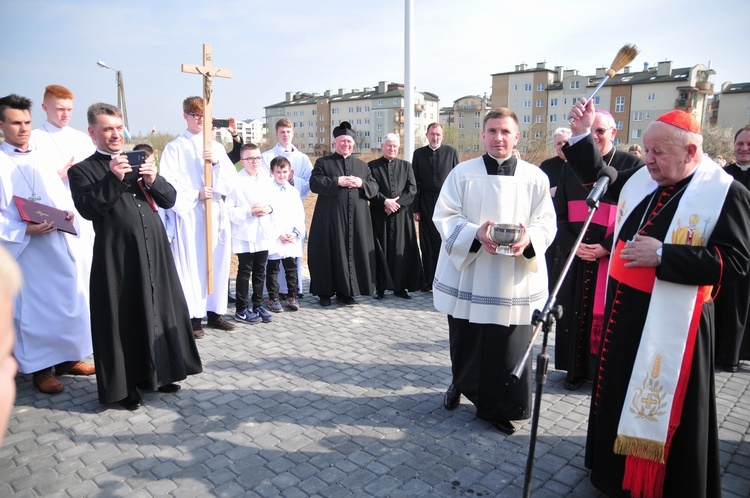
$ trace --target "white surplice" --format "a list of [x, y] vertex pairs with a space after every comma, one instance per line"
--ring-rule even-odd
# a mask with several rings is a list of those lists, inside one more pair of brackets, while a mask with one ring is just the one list
[[203, 135], [186, 131], [165, 146], [160, 163], [160, 173], [177, 191], [176, 205], [165, 214], [174, 220], [174, 238], [172, 245], [175, 262], [190, 313], [192, 318], [203, 318], [208, 310], [223, 315], [227, 310], [228, 281], [231, 259], [231, 240], [230, 225], [223, 196], [229, 195], [235, 187], [237, 180], [237, 171], [229, 159], [223, 146], [217, 142], [212, 142], [213, 161], [219, 161], [213, 168], [212, 185], [214, 194], [212, 200], [213, 294], [207, 295], [206, 228], [205, 202], [198, 199], [200, 189], [204, 187]]
[[21, 372], [32, 373], [65, 361], [77, 361], [93, 353], [89, 312], [84, 290], [88, 288], [88, 282], [81, 282], [71, 244], [72, 236], [58, 230], [42, 235], [30, 236], [25, 234], [27, 223], [22, 221], [13, 199], [14, 195], [27, 199], [35, 194], [41, 198], [38, 202], [68, 211], [73, 211], [73, 200], [58, 175], [51, 175], [40, 165], [44, 158], [36, 153], [18, 153], [5, 141], [0, 152], [0, 241], [16, 260], [22, 270], [24, 281], [23, 286], [14, 303], [14, 323], [16, 330], [16, 341], [13, 352]]
[[[488, 175], [482, 156], [459, 164], [451, 171], [443, 185], [432, 219], [443, 238], [433, 288], [433, 296], [435, 308], [456, 318], [466, 319], [473, 323], [504, 325], [530, 324], [533, 310], [542, 308], [547, 298], [547, 272], [544, 254], [556, 234], [556, 216], [550, 195], [548, 177], [537, 167], [519, 159], [514, 176]], [[524, 223], [536, 255], [531, 258], [489, 254], [482, 247], [476, 252], [470, 252], [478, 227], [487, 220], [512, 224]]]
[[[49, 170], [48, 174], [57, 176], [59, 170], [69, 163], [75, 164], [87, 158], [95, 152], [95, 146], [90, 136], [85, 133], [68, 126], [60, 128], [46, 120], [41, 127], [33, 130], [30, 139], [30, 147], [35, 153], [42, 154], [45, 158], [40, 166], [43, 166]], [[89, 283], [95, 233], [92, 222], [80, 216], [78, 212], [73, 208], [79, 227], [79, 236], [69, 240], [72, 249], [76, 256], [80, 278], [85, 284], [85, 295], [88, 304]], [[69, 191], [67, 174], [62, 180]]]

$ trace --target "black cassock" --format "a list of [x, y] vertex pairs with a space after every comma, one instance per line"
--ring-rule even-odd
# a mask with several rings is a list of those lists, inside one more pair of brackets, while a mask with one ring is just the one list
[[[625, 456], [614, 454], [613, 447], [624, 402], [631, 397], [627, 390], [652, 294], [640, 291], [610, 277], [608, 283], [605, 321], [607, 325], [600, 360], [600, 364], [592, 395], [586, 446], [585, 465], [591, 469], [590, 479], [596, 488], [612, 497], [630, 497], [629, 493], [622, 490]], [[719, 445], [715, 398], [713, 344], [713, 306], [704, 302], [680, 423], [674, 433], [667, 458], [663, 497], [716, 497], [721, 495]], [[656, 278], [669, 282], [688, 285], [715, 285], [734, 281], [750, 268], [750, 192], [735, 181], [730, 187], [718, 220], [706, 246], [692, 246], [664, 244], [662, 263], [656, 269]], [[669, 227], [682, 195], [680, 188], [692, 180], [692, 176], [670, 187], [659, 187], [654, 196], [646, 196], [624, 222], [619, 235], [620, 242], [634, 237], [645, 212], [661, 211], [640, 233], [662, 240], [666, 239]], [[601, 159], [591, 140], [584, 140], [567, 149], [566, 154], [572, 162], [570, 150], [582, 161], [602, 166]], [[622, 171], [609, 190], [615, 199], [630, 175]], [[673, 202], [666, 202], [673, 195]]]
[[[371, 174], [369, 166], [361, 160], [352, 156], [345, 158], [337, 153], [317, 159], [310, 177], [310, 190], [318, 195], [312, 219], [308, 241], [308, 265], [310, 273], [310, 293], [317, 296], [331, 296], [335, 294], [346, 296], [371, 295], [375, 285], [375, 247], [368, 201], [378, 193], [378, 186]], [[338, 187], [338, 179], [342, 176], [356, 176], [362, 179], [362, 186], [357, 188]]]
[[[91, 322], [96, 376], [100, 403], [110, 403], [124, 399], [137, 383], [155, 391], [160, 386], [185, 379], [187, 375], [201, 373], [202, 366], [193, 335], [188, 309], [177, 274], [164, 227], [158, 215], [150, 206], [136, 182], [120, 181], [109, 169], [110, 156], [97, 152], [68, 171], [73, 201], [81, 216], [92, 221], [96, 233], [90, 283]], [[148, 191], [157, 205], [164, 208], [173, 207], [176, 196], [175, 189], [159, 175]]]
[[[715, 300], [716, 358], [716, 365], [727, 369], [738, 365], [740, 360], [750, 360], [750, 332], [746, 332], [750, 324], [750, 276], [745, 276], [730, 286], [722, 287]], [[726, 166], [725, 170], [746, 188], [750, 188], [750, 170], [744, 172], [734, 163]]]
[[[599, 340], [603, 326], [604, 304], [603, 300], [606, 277], [600, 281], [597, 276], [606, 274], [608, 258], [595, 261], [585, 261], [575, 256], [559, 292], [557, 304], [563, 305], [564, 314], [556, 324], [555, 369], [568, 371], [568, 381], [580, 379], [593, 380], [597, 363]], [[576, 156], [572, 155], [562, 168], [554, 201], [558, 224], [558, 230], [555, 241], [560, 251], [556, 266], [552, 269], [550, 287], [556, 282], [588, 215], [588, 209], [584, 204], [596, 180], [593, 169], [587, 164], [579, 164]], [[599, 208], [582, 240], [583, 244], [600, 244], [611, 253], [614, 218], [605, 215], [616, 210], [616, 200], [609, 190], [602, 197]], [[628, 171], [642, 167], [644, 163], [636, 156], [612, 149], [604, 158], [605, 162], [619, 171]]]
[[436, 203], [443, 184], [450, 171], [458, 164], [458, 155], [456, 149], [447, 145], [442, 145], [434, 151], [428, 145], [419, 148], [414, 151], [412, 164], [417, 188], [417, 192], [412, 211], [420, 213], [419, 230], [419, 239], [425, 278], [427, 284], [430, 288], [433, 282], [437, 265], [442, 239], [432, 220]]
[[[412, 214], [411, 206], [416, 194], [416, 185], [411, 164], [407, 161], [399, 159], [388, 161], [384, 156], [368, 163], [373, 175], [379, 187], [379, 193], [370, 201], [373, 229], [378, 252], [376, 287], [380, 290], [404, 290], [413, 291], [420, 290], [424, 285], [424, 275], [420, 258], [416, 232]], [[385, 199], [392, 199], [398, 197], [397, 203], [402, 207], [396, 212], [386, 216], [384, 205]]]

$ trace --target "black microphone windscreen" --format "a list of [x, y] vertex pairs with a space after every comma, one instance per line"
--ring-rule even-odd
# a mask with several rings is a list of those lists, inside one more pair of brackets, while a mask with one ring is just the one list
[[617, 170], [613, 167], [609, 166], [605, 166], [598, 172], [597, 179], [601, 178], [605, 176], [609, 178], [609, 184], [613, 183], [616, 179], [618, 174]]

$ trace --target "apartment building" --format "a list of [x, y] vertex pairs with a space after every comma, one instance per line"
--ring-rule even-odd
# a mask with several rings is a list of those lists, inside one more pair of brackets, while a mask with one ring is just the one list
[[455, 145], [459, 152], [482, 152], [482, 140], [481, 136], [483, 120], [485, 115], [490, 109], [490, 101], [487, 96], [469, 95], [455, 100], [452, 107], [441, 110], [441, 117], [440, 122], [445, 127], [449, 126], [456, 129], [456, 141]]
[[[258, 145], [263, 145], [265, 140], [266, 131], [264, 122], [258, 119], [245, 119], [247, 120], [237, 121], [237, 132], [242, 138], [244, 143], [254, 143]], [[225, 128], [222, 128], [214, 130], [214, 139], [222, 143], [229, 143], [232, 139], [230, 132]]]
[[716, 95], [712, 107], [711, 122], [723, 127], [731, 129], [735, 131], [750, 124], [750, 82], [740, 83], [725, 82], [721, 88], [721, 93]]
[[[715, 72], [702, 64], [689, 67], [674, 68], [671, 61], [663, 61], [652, 67], [644, 63], [643, 71], [633, 72], [629, 66], [608, 80], [595, 98], [597, 108], [607, 110], [614, 116], [618, 130], [615, 144], [634, 143], [642, 145], [642, 135], [648, 125], [662, 114], [671, 110], [680, 109], [690, 112], [701, 122], [705, 120], [708, 97], [713, 94], [713, 84], [708, 80]], [[547, 69], [545, 63], [540, 63], [531, 70], [524, 64], [517, 65], [513, 72], [493, 74], [492, 106], [505, 106], [511, 108], [518, 115], [521, 134], [520, 151], [541, 148], [543, 144], [550, 147], [552, 133], [556, 128], [567, 125], [567, 114], [576, 99], [587, 97], [606, 74], [606, 68], [597, 68], [594, 75], [581, 75], [578, 70], [567, 70], [558, 65], [553, 70]]]
[[[284, 101], [265, 107], [267, 128], [271, 134], [278, 120], [286, 116], [293, 124], [295, 129], [294, 145], [307, 154], [324, 155], [331, 152], [332, 130], [343, 121], [349, 121], [357, 134], [355, 152], [378, 152], [383, 136], [390, 132], [398, 133], [403, 139], [405, 132], [404, 85], [382, 81], [375, 87], [365, 87], [362, 91], [355, 89], [348, 92], [343, 89], [337, 91], [327, 90], [321, 94], [314, 93], [288, 92]], [[426, 143], [426, 127], [439, 119], [439, 99], [437, 95], [427, 92], [414, 92], [414, 133], [416, 147]]]

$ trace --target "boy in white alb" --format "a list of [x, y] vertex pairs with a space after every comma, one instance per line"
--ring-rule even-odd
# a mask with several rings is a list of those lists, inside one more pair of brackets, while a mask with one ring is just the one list
[[[257, 145], [250, 143], [243, 145], [240, 150], [240, 160], [244, 169], [239, 172], [235, 189], [226, 198], [228, 216], [231, 223], [232, 243], [232, 252], [237, 254], [239, 263], [236, 280], [236, 307], [235, 320], [253, 324], [262, 321], [266, 323], [273, 321], [271, 315], [262, 305], [266, 263], [273, 236], [273, 225], [269, 215], [274, 211], [271, 205], [273, 190], [272, 180], [261, 171], [261, 154]], [[248, 300], [249, 282], [252, 275], [252, 295]]]
[[304, 207], [296, 189], [287, 182], [291, 171], [291, 165], [288, 159], [282, 156], [278, 156], [270, 161], [271, 172], [273, 176], [274, 196], [272, 200], [273, 210], [271, 218], [277, 236], [269, 252], [266, 273], [266, 286], [268, 290], [269, 300], [268, 304], [270, 311], [282, 313], [283, 309], [279, 300], [279, 285], [278, 278], [280, 263], [283, 265], [288, 289], [287, 298], [283, 301], [291, 310], [296, 311], [300, 308], [296, 297], [299, 291], [299, 284], [297, 274], [297, 259], [302, 257], [302, 245], [305, 233], [305, 216]]

